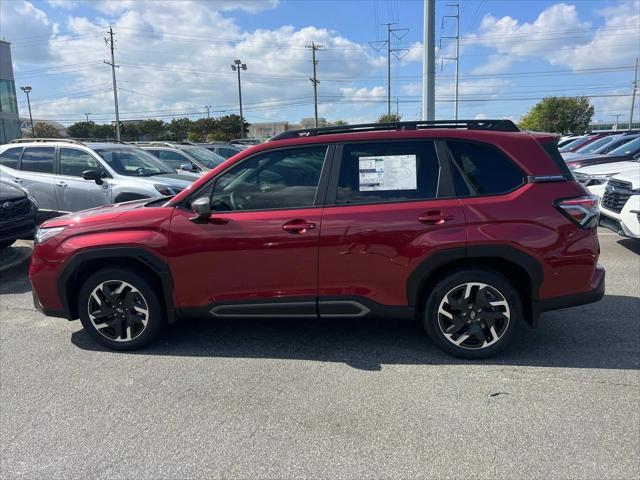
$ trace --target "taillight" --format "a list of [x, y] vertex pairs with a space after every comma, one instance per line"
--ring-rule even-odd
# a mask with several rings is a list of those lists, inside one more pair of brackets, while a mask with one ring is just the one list
[[586, 229], [597, 226], [599, 211], [599, 206], [598, 197], [594, 195], [580, 197], [560, 200], [556, 203], [556, 207], [568, 218], [575, 222], [580, 227]]

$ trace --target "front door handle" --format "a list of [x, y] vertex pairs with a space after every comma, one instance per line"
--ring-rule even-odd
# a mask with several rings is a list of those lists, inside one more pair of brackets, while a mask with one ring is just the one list
[[13, 177], [12, 181], [13, 180], [16, 183], [22, 183], [23, 181], [24, 180], [18, 177]]
[[441, 225], [449, 221], [453, 220], [454, 217], [451, 215], [447, 215], [438, 210], [421, 213], [418, 217], [418, 220], [422, 223], [429, 225]]
[[306, 221], [301, 219], [297, 219], [288, 222], [282, 225], [282, 229], [290, 233], [297, 234], [301, 234], [306, 233], [307, 230], [312, 230], [316, 228], [316, 224], [311, 222]]
[[60, 187], [66, 187], [67, 185], [67, 183], [63, 181], [60, 181], [56, 182], [56, 185]]

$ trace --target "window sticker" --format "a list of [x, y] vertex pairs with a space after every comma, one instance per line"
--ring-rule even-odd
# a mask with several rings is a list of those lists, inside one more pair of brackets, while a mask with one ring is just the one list
[[417, 190], [417, 180], [416, 155], [391, 155], [387, 156], [375, 156], [359, 157], [359, 191], [411, 190]]

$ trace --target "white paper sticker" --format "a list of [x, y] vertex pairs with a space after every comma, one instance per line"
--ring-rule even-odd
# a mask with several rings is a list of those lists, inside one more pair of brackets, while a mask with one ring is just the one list
[[417, 190], [417, 178], [416, 155], [391, 155], [389, 156], [379, 156], [359, 157], [359, 191], [409, 190]]

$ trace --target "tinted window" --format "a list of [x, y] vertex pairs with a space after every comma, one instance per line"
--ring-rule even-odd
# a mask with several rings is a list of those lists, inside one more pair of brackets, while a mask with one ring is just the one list
[[27, 147], [24, 151], [21, 164], [21, 170], [26, 171], [42, 173], [53, 173], [54, 169], [53, 165], [54, 165], [55, 147]]
[[430, 141], [397, 142], [351, 144], [344, 146], [336, 197], [336, 204], [349, 204], [433, 199], [437, 193], [439, 169], [434, 143]]
[[100, 148], [95, 150], [108, 164], [112, 168], [119, 174], [129, 176], [147, 177], [157, 175], [175, 172], [161, 162], [153, 156], [141, 149], [124, 147], [114, 147], [110, 148]]
[[640, 137], [626, 143], [619, 147], [610, 151], [607, 155], [615, 156], [619, 155], [620, 156], [631, 156], [640, 151]]
[[179, 170], [182, 165], [188, 164], [192, 164], [191, 160], [185, 156], [177, 152], [169, 150], [160, 150], [158, 156], [163, 162], [171, 167], [176, 170]]
[[256, 210], [309, 207], [313, 206], [326, 152], [326, 145], [285, 150], [277, 150], [261, 154], [244, 161], [216, 179], [212, 200], [212, 208], [216, 210]]
[[546, 141], [540, 143], [542, 147], [550, 158], [551, 158], [559, 169], [563, 174], [569, 174], [570, 171], [558, 149], [555, 141]]
[[94, 170], [99, 169], [99, 163], [88, 153], [78, 149], [66, 148], [60, 148], [60, 174], [69, 176], [82, 177], [83, 172], [89, 170]]
[[223, 147], [218, 149], [216, 153], [220, 155], [225, 158], [229, 158], [239, 152], [236, 150], [229, 148]]
[[0, 165], [11, 168], [16, 169], [17, 167], [17, 163], [19, 159], [22, 150], [22, 146], [17, 148], [10, 148], [4, 151], [0, 156]]
[[459, 196], [467, 196], [488, 195], [504, 193], [512, 190], [524, 182], [524, 175], [513, 163], [497, 150], [489, 146], [473, 143], [457, 141], [447, 141], [453, 163], [452, 167], [455, 187]]

